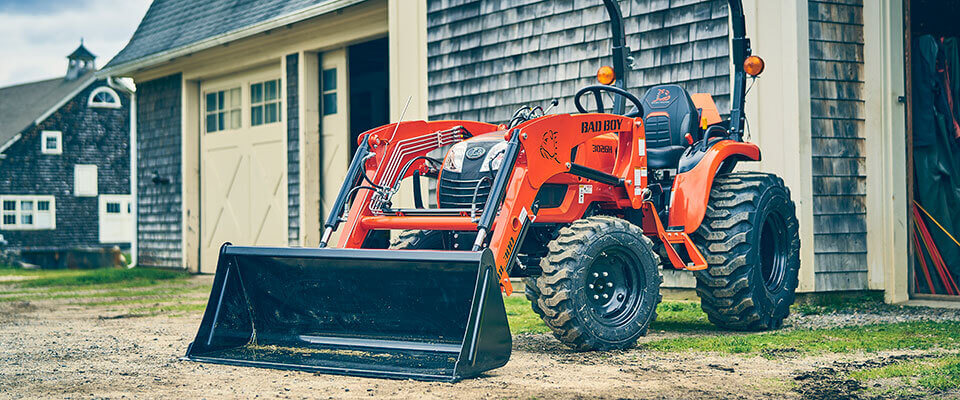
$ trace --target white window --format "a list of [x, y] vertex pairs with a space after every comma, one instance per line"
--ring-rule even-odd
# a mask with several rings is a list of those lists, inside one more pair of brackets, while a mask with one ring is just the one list
[[97, 165], [92, 165], [76, 164], [74, 178], [75, 178], [74, 195], [78, 197], [92, 197], [98, 195], [98, 172]]
[[205, 132], [210, 133], [227, 130], [236, 129], [241, 128], [241, 98], [240, 87], [232, 89], [207, 93], [205, 96]]
[[272, 80], [264, 82], [251, 84], [250, 90], [251, 110], [250, 126], [255, 126], [272, 123], [280, 121], [281, 112], [280, 89], [280, 80]]
[[42, 131], [41, 136], [41, 154], [57, 155], [62, 154], [62, 132], [58, 131]]
[[121, 103], [119, 97], [114, 90], [106, 86], [102, 86], [94, 90], [88, 98], [88, 107], [99, 108], [121, 108]]
[[322, 85], [322, 112], [324, 116], [338, 113], [337, 112], [337, 68], [322, 70], [321, 87]]
[[133, 241], [134, 230], [131, 201], [131, 195], [99, 195], [99, 241], [102, 243], [128, 243]]
[[0, 229], [9, 230], [50, 230], [56, 228], [55, 205], [55, 198], [51, 196], [17, 195], [0, 195]]

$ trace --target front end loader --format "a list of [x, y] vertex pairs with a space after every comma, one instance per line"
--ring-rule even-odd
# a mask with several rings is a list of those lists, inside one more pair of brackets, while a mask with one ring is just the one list
[[[319, 248], [277, 248], [222, 245], [212, 292], [198, 332], [185, 357], [194, 361], [375, 377], [451, 381], [475, 376], [508, 362], [512, 344], [501, 293], [513, 293], [510, 277], [524, 277], [524, 291], [534, 309], [562, 343], [579, 350], [623, 349], [634, 345], [656, 317], [663, 267], [689, 271], [696, 277], [702, 307], [713, 323], [731, 330], [779, 329], [793, 301], [798, 277], [800, 245], [794, 204], [782, 180], [771, 174], [733, 172], [737, 163], [760, 160], [760, 148], [743, 140], [746, 119], [743, 110], [747, 79], [762, 73], [763, 61], [751, 53], [740, 0], [730, 0], [735, 85], [729, 118], [723, 118], [709, 94], [690, 94], [678, 85], [659, 85], [639, 98], [628, 90], [628, 54], [618, 1], [603, 0], [611, 21], [614, 67], [601, 67], [597, 84], [579, 89], [574, 98], [578, 113], [550, 115], [539, 106], [519, 108], [510, 122], [497, 124], [469, 121], [406, 121], [379, 127], [363, 134], [325, 225]], [[420, 185], [424, 176], [437, 180], [435, 206], [424, 206]], [[397, 207], [393, 198], [402, 185], [413, 185], [414, 208]], [[373, 236], [398, 230], [389, 249], [370, 248]], [[337, 244], [329, 243], [335, 232], [340, 232]]]

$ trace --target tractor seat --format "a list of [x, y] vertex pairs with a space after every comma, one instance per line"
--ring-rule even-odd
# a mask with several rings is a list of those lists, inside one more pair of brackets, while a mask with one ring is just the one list
[[685, 137], [689, 132], [695, 142], [700, 139], [700, 131], [698, 122], [699, 114], [688, 92], [678, 85], [668, 84], [651, 87], [641, 99], [645, 114], [644, 117], [646, 140], [648, 168], [655, 169], [670, 169], [677, 168], [679, 160], [689, 143]]

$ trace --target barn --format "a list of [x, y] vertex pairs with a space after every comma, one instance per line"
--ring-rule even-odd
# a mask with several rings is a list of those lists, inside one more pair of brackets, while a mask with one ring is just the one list
[[96, 76], [95, 56], [82, 44], [68, 56], [68, 68], [64, 77], [0, 88], [0, 214], [0, 234], [6, 243], [5, 249], [17, 252], [24, 261], [45, 266], [99, 266], [104, 249], [118, 248], [129, 249], [134, 235], [130, 174], [131, 156], [129, 149], [131, 126], [131, 86]]
[[[215, 1], [155, 0], [126, 48], [107, 65], [101, 76], [134, 78], [137, 83], [137, 247], [140, 263], [212, 273], [219, 243], [315, 246], [326, 203], [335, 193], [357, 135], [370, 127], [399, 119], [474, 119], [498, 123], [507, 120], [518, 106], [560, 100], [559, 112], [572, 112], [572, 93], [593, 81], [597, 67], [608, 59], [610, 45], [605, 13], [600, 0], [288, 0], [268, 3]], [[883, 291], [888, 302], [943, 296], [952, 270], [947, 269], [942, 284], [924, 284], [920, 277], [934, 268], [929, 246], [915, 237], [915, 186], [928, 180], [923, 168], [914, 168], [914, 104], [927, 104], [926, 93], [913, 92], [916, 78], [928, 83], [941, 78], [913, 75], [915, 42], [926, 35], [941, 43], [960, 32], [936, 11], [946, 5], [932, 0], [850, 0], [778, 2], [743, 0], [753, 51], [768, 61], [765, 73], [752, 84], [746, 103], [750, 138], [763, 148], [763, 161], [752, 167], [783, 175], [798, 206], [803, 241], [800, 292]], [[722, 113], [729, 113], [731, 76], [727, 2], [723, 0], [622, 0], [625, 28], [633, 60], [629, 86], [639, 94], [661, 83], [678, 83], [691, 93], [713, 93]], [[922, 222], [948, 257], [950, 226], [938, 231], [945, 207], [939, 206]], [[664, 286], [682, 288], [694, 285], [689, 274], [669, 273]]]

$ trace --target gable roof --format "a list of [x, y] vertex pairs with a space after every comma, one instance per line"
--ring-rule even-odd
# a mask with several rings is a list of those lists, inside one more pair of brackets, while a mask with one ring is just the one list
[[92, 60], [97, 57], [91, 53], [83, 44], [81, 40], [81, 43], [78, 48], [67, 57], [69, 59], [73, 59]]
[[[177, 50], [198, 51], [228, 41], [242, 38], [274, 28], [269, 22], [288, 24], [300, 21], [363, 1], [359, 0], [276, 0], [272, 1], [252, 0], [154, 0], [129, 42], [102, 70], [107, 73], [121, 71], [125, 73], [132, 64], [141, 64], [145, 61], [161, 62], [164, 55], [176, 56]], [[142, 68], [148, 65], [138, 65]]]
[[67, 81], [63, 77], [0, 88], [0, 147], [4, 145], [19, 134], [23, 130], [42, 117], [54, 108], [59, 106], [65, 98], [75, 96], [75, 93], [92, 84], [94, 71], [90, 71], [76, 79]]

